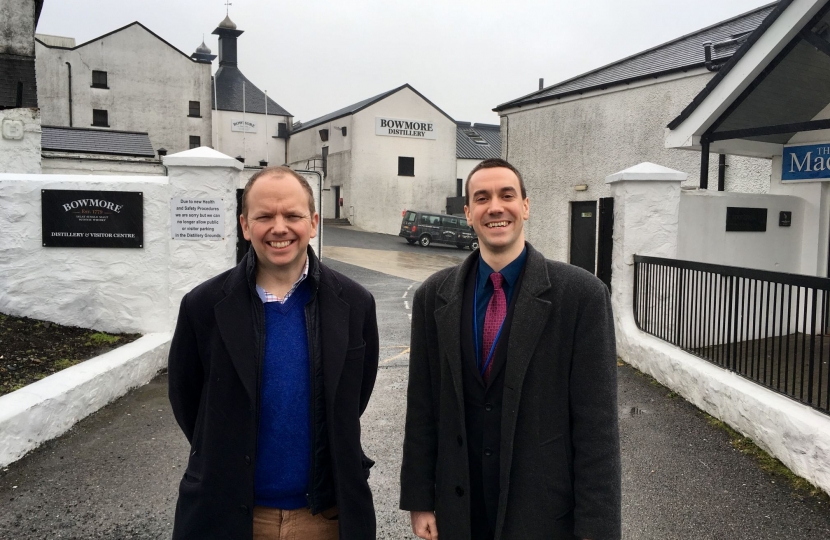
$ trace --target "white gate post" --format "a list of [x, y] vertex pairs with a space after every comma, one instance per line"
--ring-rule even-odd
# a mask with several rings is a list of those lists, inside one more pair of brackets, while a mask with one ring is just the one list
[[[234, 266], [236, 262], [236, 191], [243, 164], [237, 160], [205, 146], [164, 157], [163, 161], [168, 170], [170, 185], [171, 208], [168, 234], [169, 254], [168, 284], [169, 288], [169, 320], [171, 329], [175, 326], [181, 298], [194, 287], [204, 281]], [[172, 206], [181, 199], [198, 202], [185, 205], [190, 208], [217, 206], [221, 208], [224, 214], [223, 225], [224, 230], [221, 239], [173, 239], [173, 233], [176, 227], [188, 226], [185, 222], [177, 225]], [[199, 213], [198, 209], [186, 211]], [[191, 224], [199, 230], [203, 227]], [[214, 201], [213, 205], [203, 202]]]

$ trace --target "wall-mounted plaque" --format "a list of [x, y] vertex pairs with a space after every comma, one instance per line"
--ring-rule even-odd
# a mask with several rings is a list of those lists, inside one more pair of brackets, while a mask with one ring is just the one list
[[66, 190], [42, 190], [42, 242], [44, 247], [87, 247], [110, 248], [143, 248], [143, 192]]
[[779, 226], [784, 227], [790, 227], [792, 220], [792, 211], [781, 211], [779, 214]]
[[224, 224], [225, 218], [224, 205], [222, 199], [203, 199], [175, 198], [171, 201], [171, 238], [177, 240], [224, 240]]
[[765, 232], [767, 224], [767, 208], [735, 207], [727, 207], [726, 220], [726, 231], [739, 232]]

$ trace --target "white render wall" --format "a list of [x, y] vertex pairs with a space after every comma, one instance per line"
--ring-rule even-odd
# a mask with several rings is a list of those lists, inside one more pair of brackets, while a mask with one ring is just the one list
[[[501, 113], [502, 156], [518, 168], [524, 177], [530, 199], [531, 219], [527, 228], [528, 240], [550, 258], [567, 262], [569, 258], [570, 201], [592, 201], [611, 195], [603, 180], [606, 176], [636, 163], [647, 161], [664, 165], [689, 174], [685, 186], [697, 186], [699, 179], [700, 153], [665, 148], [664, 135], [666, 126], [703, 88], [713, 74], [702, 69], [678, 76], [666, 77], [645, 83], [633, 83], [623, 88], [591, 93]], [[770, 174], [770, 161], [729, 156], [727, 160], [726, 189], [760, 193], [768, 189]], [[714, 153], [710, 156], [709, 187], [716, 190], [718, 159]], [[587, 191], [574, 191], [574, 185], [587, 184]]]
[[[147, 132], [154, 150], [164, 147], [169, 155], [189, 149], [189, 135], [200, 136], [202, 146], [212, 146], [211, 89], [210, 65], [197, 63], [151, 34], [139, 25], [133, 25], [116, 33], [99, 38], [73, 49], [53, 48], [36, 41], [36, 63], [39, 105], [43, 116], [43, 126], [69, 126], [68, 61], [72, 66], [73, 127], [90, 128], [92, 123], [92, 109], [104, 109], [108, 111], [110, 129]], [[93, 70], [107, 71], [109, 89], [91, 88]], [[200, 101], [201, 118], [188, 118], [190, 100]]]
[[615, 199], [614, 210], [615, 225], [613, 251], [612, 296], [618, 355], [625, 361], [675, 391], [700, 409], [725, 422], [780, 460], [796, 473], [830, 494], [830, 418], [820, 413], [695, 356], [639, 330], [636, 326], [633, 315], [633, 254], [673, 258], [677, 250], [678, 212], [680, 197], [679, 181], [617, 180], [610, 188]]
[[[796, 196], [734, 193], [703, 190], [681, 192], [677, 259], [789, 273], [806, 273], [801, 264], [802, 238], [805, 230], [819, 227], [816, 221], [805, 221], [805, 200]], [[726, 232], [726, 207], [767, 208], [767, 232]], [[779, 227], [779, 215], [781, 211], [792, 211], [792, 222], [790, 227]]]
[[[409, 208], [442, 213], [446, 210], [446, 198], [456, 196], [456, 124], [408, 88], [404, 89], [353, 115], [353, 139], [351, 153], [352, 173], [350, 185], [344, 186], [343, 195], [346, 209], [353, 224], [365, 230], [394, 235], [399, 231], [402, 210]], [[434, 122], [436, 140], [429, 140], [375, 135], [375, 120], [378, 116]], [[398, 156], [414, 157], [415, 177], [398, 177]]]
[[[268, 115], [266, 124], [266, 115], [246, 112], [244, 116], [245, 120], [256, 122], [257, 126], [257, 133], [234, 132], [231, 128], [232, 119], [240, 120], [244, 117], [241, 112], [217, 110], [212, 110], [213, 128], [215, 140], [213, 146], [218, 151], [232, 157], [240, 156], [245, 157], [245, 166], [258, 166], [261, 160], [267, 160], [270, 165], [281, 165], [285, 163], [286, 156], [285, 152], [286, 146], [285, 139], [274, 138], [278, 132], [278, 123], [284, 123], [290, 126], [290, 119], [284, 116]], [[203, 139], [202, 146], [210, 146]]]
[[0, 132], [0, 173], [5, 172], [36, 174], [41, 172], [41, 122], [39, 109], [32, 108], [0, 109], [0, 131], [4, 120], [23, 123], [24, 133], [22, 139], [5, 139]]
[[[182, 295], [196, 285], [235, 265], [236, 223], [236, 190], [241, 163], [210, 149], [202, 148], [167, 157], [170, 177], [0, 174], [0, 285], [0, 312], [110, 332], [166, 332], [172, 329]], [[143, 193], [144, 231], [142, 248], [46, 248], [42, 246], [41, 189], [134, 191]], [[220, 241], [171, 240], [170, 203], [172, 197], [222, 199], [225, 207], [225, 238]]]
[[465, 183], [468, 176], [474, 167], [483, 161], [479, 159], [464, 159], [458, 158], [456, 166], [456, 179], [462, 179]]
[[31, 57], [35, 55], [33, 37], [35, 31], [35, 0], [4, 0], [0, 5], [0, 54], [9, 54]]

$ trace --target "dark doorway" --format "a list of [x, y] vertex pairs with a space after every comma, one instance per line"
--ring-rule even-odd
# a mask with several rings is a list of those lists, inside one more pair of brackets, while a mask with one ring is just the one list
[[340, 186], [333, 186], [334, 191], [334, 195], [335, 219], [340, 219]]
[[613, 215], [614, 201], [613, 197], [599, 199], [599, 233], [597, 252], [597, 275], [606, 285], [610, 291], [611, 287], [612, 259], [613, 233]]
[[584, 202], [571, 202], [571, 226], [570, 249], [570, 263], [574, 265], [585, 269], [595, 274], [596, 248], [596, 226], [597, 222], [596, 213], [597, 205], [596, 201], [586, 201]]
[[236, 192], [237, 204], [236, 221], [237, 233], [236, 256], [237, 263], [239, 263], [245, 255], [250, 247], [251, 243], [249, 241], [245, 240], [239, 218], [242, 212], [242, 195], [244, 191], [243, 189], [237, 189]]

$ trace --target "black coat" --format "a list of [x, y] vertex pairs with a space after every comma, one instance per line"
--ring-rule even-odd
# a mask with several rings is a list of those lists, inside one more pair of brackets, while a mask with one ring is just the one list
[[[587, 272], [571, 265], [547, 260], [528, 244], [527, 260], [512, 319], [504, 373], [498, 471], [500, 490], [495, 531], [496, 540], [620, 539], [621, 533], [621, 482], [616, 392], [616, 359], [614, 331], [609, 293], [603, 283]], [[471, 540], [470, 470], [466, 435], [461, 344], [462, 301], [465, 278], [478, 256], [476, 252], [461, 265], [435, 273], [417, 290], [413, 302], [409, 381], [401, 483], [401, 508], [409, 511], [435, 511], [439, 536], [446, 540]]]
[[[188, 465], [180, 484], [173, 539], [251, 539], [259, 404], [259, 377], [265, 342], [262, 304], [255, 292], [255, 255], [252, 249], [242, 262], [236, 267], [196, 287], [183, 298], [168, 360], [169, 396], [175, 417], [191, 445]], [[340, 539], [370, 540], [375, 538], [375, 514], [367, 477], [372, 461], [364, 456], [360, 442], [360, 419], [374, 387], [378, 364], [378, 338], [374, 298], [362, 286], [321, 264], [309, 249], [312, 299], [306, 307], [307, 328], [311, 342], [313, 453], [309, 498], [314, 514], [336, 504], [339, 509]]]

